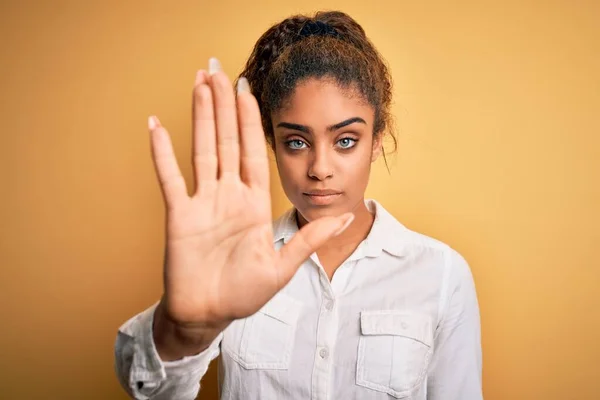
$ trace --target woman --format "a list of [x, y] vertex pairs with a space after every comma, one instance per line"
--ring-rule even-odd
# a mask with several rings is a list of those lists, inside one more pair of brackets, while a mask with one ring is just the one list
[[[385, 64], [358, 23], [342, 12], [322, 12], [313, 17], [295, 16], [275, 25], [260, 38], [237, 83], [237, 99], [216, 58], [209, 61], [209, 72], [198, 71], [194, 92], [193, 157], [196, 191], [189, 197], [166, 131], [154, 116], [149, 119], [153, 155], [167, 210], [167, 239], [164, 269], [164, 293], [160, 302], [126, 322], [120, 329], [116, 344], [116, 369], [122, 385], [136, 399], [194, 399], [210, 362], [220, 354], [219, 390], [222, 399], [404, 399], [469, 400], [481, 398], [481, 353], [478, 303], [470, 269], [462, 257], [448, 246], [404, 227], [376, 201], [364, 199], [371, 165], [382, 153], [382, 137], [390, 131], [391, 82]], [[283, 188], [294, 207], [272, 224], [265, 137], [274, 152]]]

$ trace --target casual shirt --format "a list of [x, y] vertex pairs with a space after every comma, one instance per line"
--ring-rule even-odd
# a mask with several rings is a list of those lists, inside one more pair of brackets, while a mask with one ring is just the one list
[[[115, 346], [115, 368], [122, 386], [136, 399], [175, 400], [195, 399], [200, 388], [200, 380], [207, 371], [209, 363], [219, 355], [219, 390], [221, 399], [381, 400], [386, 399], [425, 400], [482, 400], [482, 365], [479, 310], [473, 278], [468, 264], [460, 254], [442, 242], [410, 230], [400, 223], [375, 200], [365, 200], [375, 219], [369, 234], [329, 280], [316, 254], [306, 260], [288, 284], [254, 315], [233, 322], [200, 354], [169, 362], [161, 362], [153, 341], [152, 327], [155, 304], [123, 324], [119, 330]], [[293, 208], [273, 223], [274, 247], [279, 250], [298, 230]]]

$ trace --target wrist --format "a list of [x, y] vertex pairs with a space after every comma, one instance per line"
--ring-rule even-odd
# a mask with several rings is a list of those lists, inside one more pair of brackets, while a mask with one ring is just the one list
[[171, 361], [180, 359], [186, 356], [191, 356], [199, 354], [206, 350], [218, 335], [228, 326], [230, 322], [211, 322], [194, 324], [193, 326], [185, 326], [174, 321], [169, 318], [164, 311], [163, 301], [158, 304], [154, 314], [153, 333], [153, 337], [156, 348], [161, 360], [166, 361]]

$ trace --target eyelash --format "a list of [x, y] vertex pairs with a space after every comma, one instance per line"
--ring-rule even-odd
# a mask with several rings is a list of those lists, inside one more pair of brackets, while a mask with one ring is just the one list
[[[342, 141], [343, 140], [348, 140], [354, 143], [351, 146], [347, 147], [341, 147], [342, 150], [348, 150], [356, 146], [356, 144], [358, 141], [358, 139], [356, 139], [349, 137], [344, 137], [339, 139], [336, 143], [338, 143]], [[291, 144], [295, 142], [300, 142], [304, 144], [306, 144], [307, 143], [303, 140], [299, 139], [293, 139], [285, 142], [286, 145], [289, 149], [294, 150], [301, 150], [305, 148], [297, 148], [291, 147]]]

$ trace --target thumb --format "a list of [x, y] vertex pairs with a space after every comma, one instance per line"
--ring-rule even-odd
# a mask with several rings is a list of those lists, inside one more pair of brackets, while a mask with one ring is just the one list
[[319, 248], [329, 239], [342, 233], [351, 223], [354, 219], [354, 214], [350, 213], [346, 213], [338, 217], [323, 217], [311, 222], [307, 224], [295, 234], [293, 238], [284, 246], [279, 251], [277, 264], [283, 281], [287, 283], [293, 276], [301, 264], [313, 253]]

